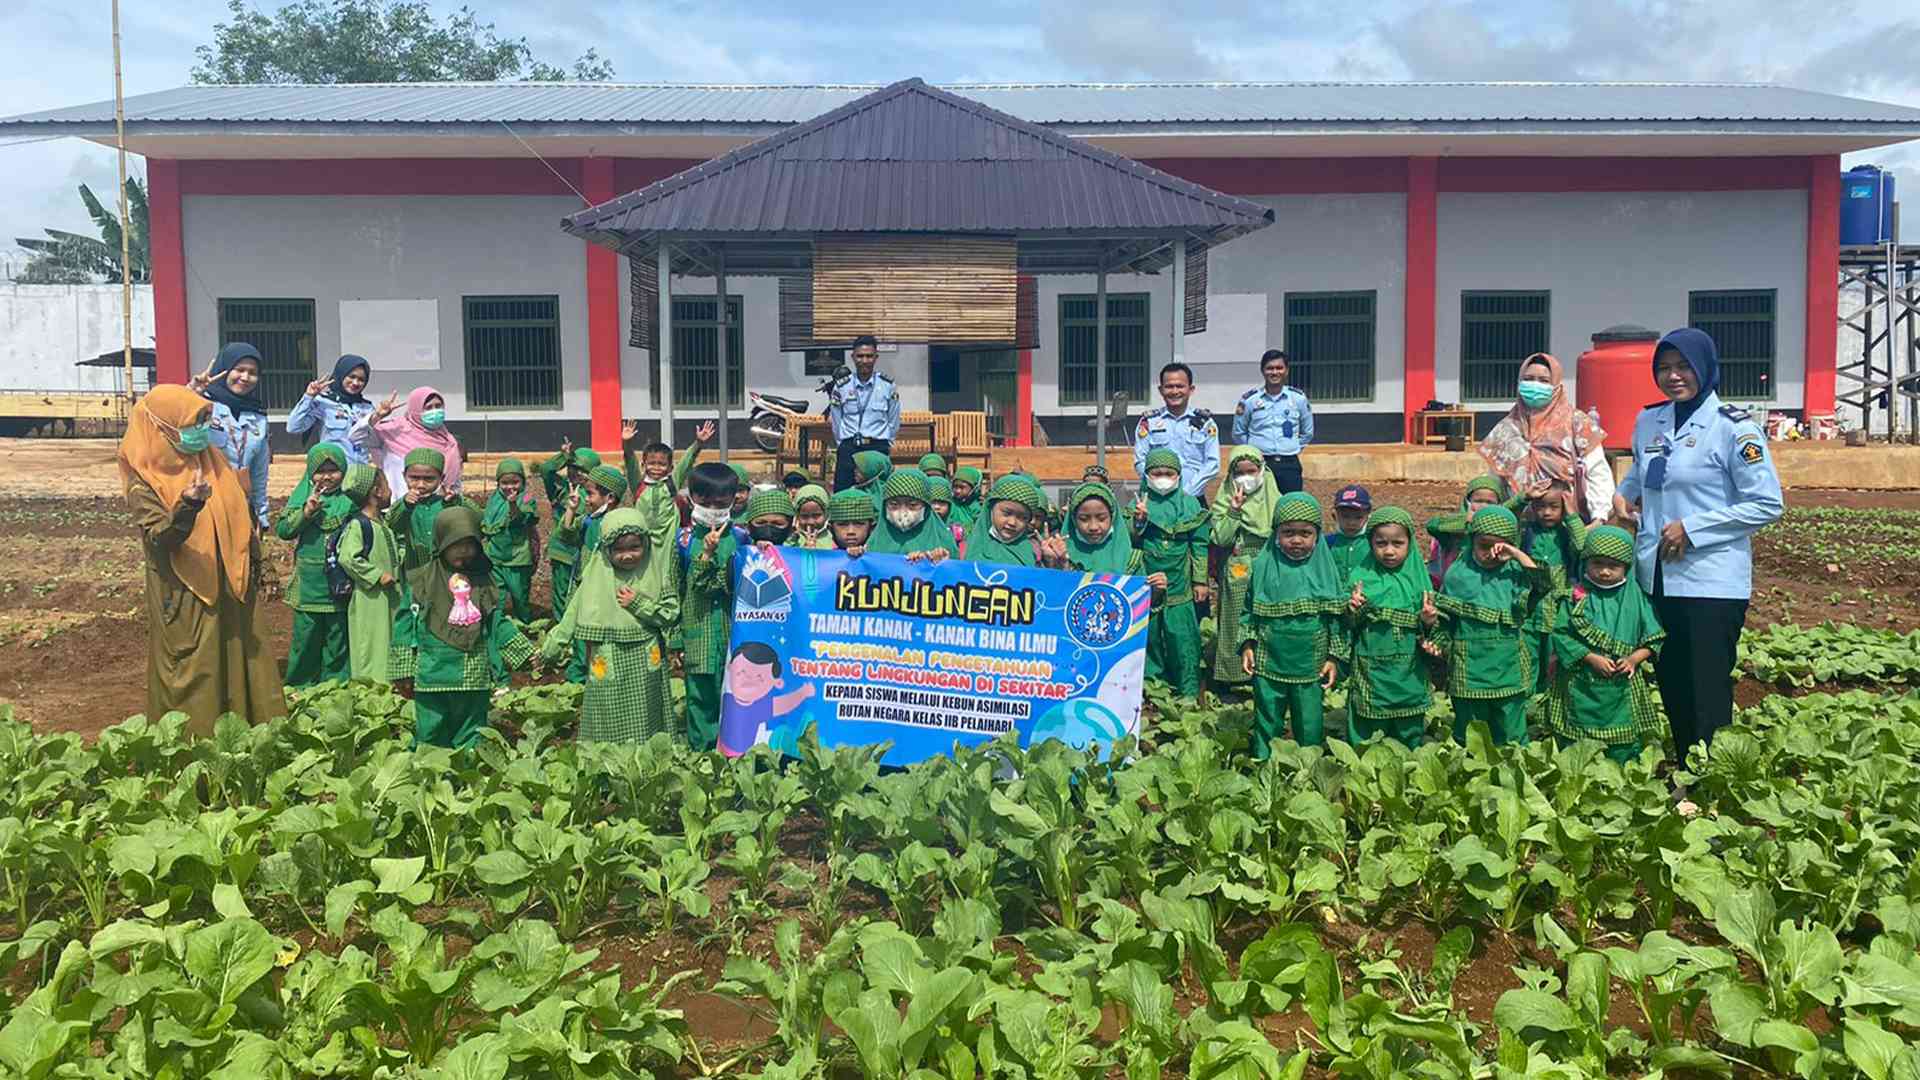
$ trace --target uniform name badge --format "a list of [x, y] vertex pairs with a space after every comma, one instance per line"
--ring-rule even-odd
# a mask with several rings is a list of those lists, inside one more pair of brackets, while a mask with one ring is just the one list
[[1656, 439], [1651, 449], [1653, 455], [1648, 465], [1644, 487], [1650, 490], [1663, 490], [1666, 476], [1668, 460], [1672, 447], [1669, 437], [1664, 434]]

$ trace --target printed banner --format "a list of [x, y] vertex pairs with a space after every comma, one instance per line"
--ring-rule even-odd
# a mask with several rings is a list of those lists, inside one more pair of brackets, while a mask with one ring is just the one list
[[743, 546], [735, 560], [737, 592], [722, 700], [720, 747], [735, 756], [762, 742], [795, 756], [800, 735], [812, 725], [823, 747], [891, 743], [885, 763], [908, 764], [1017, 731], [1022, 744], [1055, 737], [1077, 747], [1104, 746], [1139, 730], [1150, 592], [1144, 577], [1034, 569], [949, 560], [934, 566], [880, 553], [852, 559], [839, 552], [780, 547], [763, 552]]

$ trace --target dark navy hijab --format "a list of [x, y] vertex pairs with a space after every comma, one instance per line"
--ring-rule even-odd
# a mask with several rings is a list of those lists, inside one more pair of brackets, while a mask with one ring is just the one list
[[371, 366], [363, 357], [352, 354], [344, 354], [337, 360], [331, 378], [329, 387], [322, 395], [328, 399], [340, 403], [350, 405], [367, 404], [367, 399], [363, 393], [350, 394], [344, 388], [344, 378], [357, 368], [366, 370], [369, 383], [371, 375]]
[[1696, 376], [1699, 387], [1697, 394], [1686, 402], [1675, 402], [1675, 427], [1685, 424], [1707, 397], [1717, 389], [1719, 370], [1717, 347], [1710, 335], [1700, 329], [1688, 327], [1670, 331], [1659, 340], [1654, 355], [1654, 367], [1657, 379], [1658, 361], [1661, 352], [1668, 349], [1676, 350], [1687, 362]]
[[266, 416], [266, 408], [259, 394], [263, 370], [249, 394], [241, 395], [231, 390], [223, 376], [243, 360], [252, 358], [258, 370], [264, 368], [264, 362], [258, 350], [250, 344], [235, 341], [222, 348], [210, 372], [212, 380], [202, 392], [203, 397], [224, 405], [236, 416], [250, 412]]

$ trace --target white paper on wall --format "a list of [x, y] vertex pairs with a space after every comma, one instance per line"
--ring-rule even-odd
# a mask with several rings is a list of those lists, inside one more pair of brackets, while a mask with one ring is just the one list
[[398, 370], [431, 371], [440, 369], [438, 299], [415, 299], [343, 300], [339, 305], [341, 348], [343, 352], [365, 356], [376, 372]]
[[[1245, 294], [1216, 294], [1208, 296], [1208, 327], [1205, 332], [1184, 337], [1185, 362], [1197, 368], [1207, 365], [1234, 365], [1249, 371], [1257, 371], [1258, 357], [1268, 348], [1268, 295], [1264, 293]], [[1204, 381], [1205, 376], [1196, 370], [1196, 379]]]

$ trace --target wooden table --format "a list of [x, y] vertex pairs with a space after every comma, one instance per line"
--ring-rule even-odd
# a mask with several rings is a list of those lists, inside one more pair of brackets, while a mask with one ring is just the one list
[[1417, 414], [1417, 442], [1421, 445], [1445, 445], [1451, 434], [1462, 434], [1467, 445], [1471, 446], [1475, 442], [1474, 433], [1475, 413], [1465, 409], [1447, 409], [1443, 410], [1420, 410]]
[[[814, 448], [818, 447], [820, 468], [825, 470], [825, 478], [830, 484], [833, 469], [837, 463], [837, 444], [831, 426], [824, 423], [804, 423], [797, 425], [796, 468], [813, 475]], [[918, 448], [935, 446], [936, 420], [922, 421], [902, 421], [893, 444], [892, 460], [915, 465], [926, 451]], [[784, 471], [784, 461], [777, 466]]]

